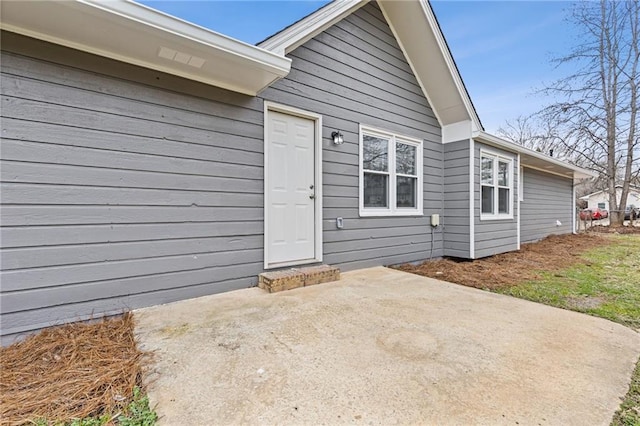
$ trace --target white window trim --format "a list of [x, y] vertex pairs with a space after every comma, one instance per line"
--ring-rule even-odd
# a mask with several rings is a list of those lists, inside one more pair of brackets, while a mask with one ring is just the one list
[[[359, 127], [359, 213], [360, 217], [390, 216], [423, 216], [423, 178], [424, 174], [423, 165], [423, 140], [379, 129], [374, 127], [360, 124]], [[417, 181], [417, 206], [415, 209], [399, 208], [395, 207], [396, 201], [396, 183], [395, 160], [395, 149], [389, 149], [389, 187], [388, 191], [389, 199], [389, 208], [364, 208], [364, 179], [363, 156], [363, 134], [365, 133], [375, 136], [379, 136], [390, 139], [395, 148], [396, 141], [413, 145], [417, 148], [416, 153], [417, 157], [416, 161]]]
[[[482, 149], [480, 152], [479, 164], [480, 204], [480, 221], [501, 220], [512, 220], [514, 217], [513, 195], [514, 189], [514, 159], [495, 152]], [[494, 198], [494, 213], [482, 213], [482, 157], [492, 157], [494, 162], [493, 172], [494, 183], [493, 188], [495, 189]], [[509, 183], [508, 187], [509, 191], [509, 214], [498, 213], [499, 201], [499, 189], [497, 172], [498, 174], [498, 160], [509, 164], [508, 168], [509, 172]], [[502, 188], [507, 188], [503, 186]]]

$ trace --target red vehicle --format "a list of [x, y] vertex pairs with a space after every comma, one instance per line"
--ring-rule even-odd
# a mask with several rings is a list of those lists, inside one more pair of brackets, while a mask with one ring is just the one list
[[579, 214], [580, 220], [598, 220], [609, 217], [608, 216], [608, 211], [603, 209], [597, 209], [593, 210], [589, 209], [582, 209]]

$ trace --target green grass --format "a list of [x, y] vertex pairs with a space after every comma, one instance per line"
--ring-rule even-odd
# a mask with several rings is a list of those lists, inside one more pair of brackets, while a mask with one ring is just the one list
[[581, 257], [588, 263], [574, 265], [560, 272], [540, 271], [541, 279], [524, 283], [508, 288], [499, 289], [498, 292], [554, 306], [581, 312], [615, 321], [640, 331], [640, 235], [619, 235], [609, 237], [615, 240], [611, 245], [586, 252]]
[[[542, 271], [540, 280], [528, 282], [509, 288], [497, 290], [498, 292], [558, 307], [577, 311], [611, 320], [640, 331], [640, 235], [610, 235], [614, 242], [608, 246], [586, 252], [581, 256], [587, 263], [572, 266], [560, 272], [553, 273]], [[629, 390], [610, 426], [640, 426], [640, 359], [634, 371]]]
[[640, 359], [637, 364], [634, 372], [629, 390], [619, 410], [617, 411], [611, 424], [613, 426], [640, 426]]
[[158, 417], [154, 410], [150, 408], [148, 396], [144, 394], [136, 387], [133, 391], [133, 396], [132, 400], [122, 413], [110, 414], [106, 414], [99, 417], [92, 417], [80, 419], [75, 419], [65, 422], [52, 422], [45, 419], [39, 419], [33, 422], [37, 426], [47, 426], [51, 425], [60, 426], [102, 426], [108, 424], [114, 424], [122, 426], [152, 426], [156, 424]]

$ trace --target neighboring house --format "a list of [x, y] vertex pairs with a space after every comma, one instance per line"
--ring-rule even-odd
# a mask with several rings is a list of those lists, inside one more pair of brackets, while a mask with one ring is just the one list
[[[580, 197], [580, 200], [587, 201], [587, 208], [592, 209], [600, 208], [601, 209], [610, 210], [609, 197], [608, 189], [599, 191]], [[626, 204], [622, 208], [626, 207], [628, 205], [640, 206], [640, 188], [630, 187]], [[618, 204], [620, 203], [622, 192], [622, 185], [616, 187], [616, 199]]]
[[63, 2], [2, 2], [2, 287], [1, 304], [3, 341], [48, 325], [256, 285], [257, 275], [267, 269], [324, 262], [346, 270], [449, 256], [472, 259], [518, 249], [522, 243], [573, 230], [574, 181], [591, 173], [484, 132], [427, 1], [333, 2], [254, 47], [134, 3], [122, 2], [67, 1]]

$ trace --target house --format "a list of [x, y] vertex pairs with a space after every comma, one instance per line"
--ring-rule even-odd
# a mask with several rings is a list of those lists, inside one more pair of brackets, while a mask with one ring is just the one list
[[326, 6], [254, 47], [132, 2], [62, 1], [56, 2], [2, 2], [2, 288], [1, 301], [3, 342], [48, 325], [257, 285], [257, 275], [269, 269], [324, 262], [345, 270], [449, 256], [472, 259], [518, 249], [522, 243], [573, 230], [574, 182], [591, 173], [484, 132], [428, 2], [338, 1]]
[[[580, 200], [587, 201], [587, 209], [603, 209], [608, 211], [610, 210], [608, 189], [606, 190], [602, 190], [580, 197]], [[632, 186], [630, 188], [625, 206], [630, 205], [640, 206], [640, 189]], [[616, 195], [617, 203], [620, 203], [622, 192], [622, 186], [618, 185], [616, 188]]]

